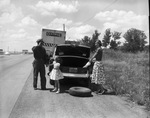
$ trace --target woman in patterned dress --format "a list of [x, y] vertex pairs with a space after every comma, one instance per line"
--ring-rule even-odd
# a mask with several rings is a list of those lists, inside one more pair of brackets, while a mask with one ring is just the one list
[[104, 68], [102, 62], [102, 56], [103, 52], [102, 47], [101, 49], [102, 44], [100, 40], [97, 40], [95, 43], [96, 49], [97, 47], [96, 51], [88, 63], [90, 64], [86, 64], [83, 68], [84, 68], [90, 65], [92, 61], [96, 60], [95, 61], [92, 72], [92, 76], [91, 83], [93, 83], [97, 85], [97, 88], [96, 93], [98, 94], [102, 94], [104, 93], [106, 89], [105, 90], [103, 86], [105, 83], [105, 79]]
[[92, 76], [91, 83], [95, 83], [97, 85], [97, 89], [96, 93], [98, 93], [102, 94], [106, 91], [105, 90], [103, 86], [105, 84], [105, 80], [104, 67], [102, 61], [102, 56], [103, 52], [102, 47], [101, 49], [102, 44], [100, 40], [97, 40], [95, 44], [95, 45], [97, 48], [97, 49], [95, 53], [90, 60], [90, 63], [94, 58], [95, 60], [95, 62], [93, 67]]
[[54, 80], [55, 83], [54, 88], [52, 91], [58, 93], [60, 93], [60, 85], [59, 80], [64, 78], [62, 73], [60, 69], [59, 69], [61, 62], [61, 58], [59, 57], [55, 57], [54, 61], [53, 62], [53, 68], [50, 74], [50, 79]]

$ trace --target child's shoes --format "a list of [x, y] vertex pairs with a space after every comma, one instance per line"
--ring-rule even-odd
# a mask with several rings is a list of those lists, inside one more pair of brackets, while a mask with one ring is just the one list
[[60, 89], [59, 88], [56, 92], [56, 94], [60, 93]]
[[57, 90], [55, 87], [52, 91], [52, 92], [56, 92]]

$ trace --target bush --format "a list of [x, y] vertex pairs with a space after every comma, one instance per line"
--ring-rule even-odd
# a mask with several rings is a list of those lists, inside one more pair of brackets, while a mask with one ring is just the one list
[[149, 92], [150, 88], [149, 87], [149, 57], [148, 53], [140, 52], [136, 54], [128, 53], [123, 53], [119, 51], [107, 50], [105, 50], [103, 56], [103, 61], [105, 69], [106, 75], [106, 84], [116, 91], [116, 93], [120, 95], [128, 95], [130, 99], [140, 105], [145, 105], [150, 111]]

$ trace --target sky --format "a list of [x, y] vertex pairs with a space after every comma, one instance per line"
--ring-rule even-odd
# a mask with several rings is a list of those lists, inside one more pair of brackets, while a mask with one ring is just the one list
[[[104, 34], [106, 29], [110, 28], [112, 32], [115, 31], [122, 32], [121, 37], [123, 37], [123, 35], [128, 29], [135, 28], [144, 31], [147, 37], [146, 41], [147, 41], [149, 45], [149, 15], [148, 0], [0, 0], [0, 49], [3, 49], [5, 51], [21, 51], [25, 49], [31, 51], [31, 49], [36, 43], [37, 39], [41, 38], [42, 32], [42, 28], [58, 30], [63, 30], [63, 24], [65, 24], [66, 40], [79, 40], [86, 36], [92, 37], [92, 35], [96, 29], [100, 34], [99, 39], [102, 40]], [[119, 39], [124, 42], [123, 38]]]

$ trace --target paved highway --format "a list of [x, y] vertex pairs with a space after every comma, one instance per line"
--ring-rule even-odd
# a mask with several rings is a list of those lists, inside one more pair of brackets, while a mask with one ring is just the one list
[[32, 67], [32, 62], [33, 60], [32, 55], [3, 55], [5, 56], [0, 56], [0, 118], [8, 118], [10, 113], [13, 108], [13, 107], [17, 100], [28, 77], [31, 71]]
[[[72, 96], [66, 92], [69, 85], [61, 85], [62, 89], [60, 95], [50, 91], [53, 87], [48, 82], [48, 75], [47, 78], [47, 90], [33, 90], [32, 83], [33, 82], [32, 77], [33, 76], [32, 71], [32, 64], [33, 59], [32, 55], [9, 55], [11, 56], [0, 57], [0, 114], [0, 118], [149, 118], [145, 111], [141, 107], [136, 105], [131, 102], [125, 101], [125, 98], [113, 95], [97, 95], [93, 93], [91, 97], [76, 97]], [[38, 82], [38, 88], [40, 88], [39, 80]]]

